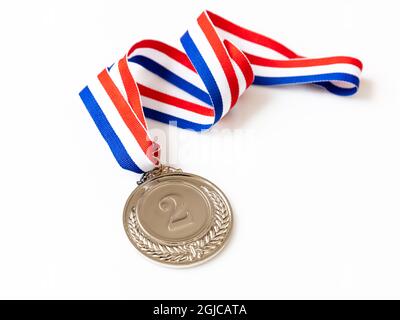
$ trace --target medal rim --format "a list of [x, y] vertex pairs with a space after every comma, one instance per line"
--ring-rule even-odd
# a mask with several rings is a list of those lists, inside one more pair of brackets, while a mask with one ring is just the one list
[[[234, 224], [233, 211], [230, 202], [224, 192], [217, 186], [214, 183], [203, 177], [195, 174], [179, 171], [174, 171], [176, 172], [163, 173], [157, 176], [152, 177], [142, 183], [131, 192], [126, 201], [123, 211], [123, 221], [124, 229], [129, 240], [138, 251], [145, 257], [151, 261], [161, 265], [176, 268], [184, 268], [197, 266], [210, 260], [220, 253], [226, 246], [230, 239], [230, 238]], [[130, 234], [128, 219], [130, 212], [129, 203], [133, 196], [138, 192], [140, 188], [145, 186], [158, 179], [168, 177], [173, 177], [176, 176], [184, 176], [204, 181], [212, 186], [213, 190], [222, 198], [226, 207], [229, 212], [230, 218], [228, 229], [220, 246], [213, 252], [206, 257], [193, 261], [187, 261], [183, 263], [176, 263], [163, 261], [145, 254], [138, 246]], [[176, 242], [167, 241], [156, 238], [148, 233], [140, 224], [141, 231], [153, 239], [158, 243], [163, 244], [176, 244]], [[184, 241], [186, 243], [191, 243], [199, 239], [200, 235], [198, 234], [192, 239]], [[212, 222], [207, 228], [205, 234], [214, 226]]]

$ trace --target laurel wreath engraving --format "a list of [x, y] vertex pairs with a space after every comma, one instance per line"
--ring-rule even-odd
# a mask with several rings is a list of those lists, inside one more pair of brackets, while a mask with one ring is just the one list
[[188, 264], [209, 256], [220, 248], [224, 242], [230, 229], [232, 218], [231, 214], [225, 203], [221, 197], [217, 192], [211, 191], [202, 185], [201, 188], [205, 193], [211, 202], [214, 208], [213, 222], [209, 231], [201, 238], [195, 241], [174, 245], [168, 245], [155, 242], [143, 233], [139, 225], [135, 207], [131, 211], [128, 221], [128, 231], [130, 236], [133, 240], [139, 250], [150, 257], [165, 263], [178, 264]]

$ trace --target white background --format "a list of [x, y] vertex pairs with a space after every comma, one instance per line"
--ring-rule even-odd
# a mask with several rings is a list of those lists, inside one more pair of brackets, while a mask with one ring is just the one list
[[[241, 298], [400, 298], [400, 89], [399, 64], [400, 48], [396, 33], [400, 26], [396, 1], [284, 1], [98, 1], [3, 1], [0, 5], [1, 62], [0, 85], [0, 143], [0, 298], [120, 298], [124, 299]], [[175, 163], [187, 171], [203, 175], [221, 187], [231, 200], [236, 218], [233, 236], [227, 248], [215, 259], [199, 267], [188, 269], [171, 269], [151, 263], [136, 252], [127, 239], [122, 226], [122, 208], [138, 177], [119, 168], [78, 97], [80, 89], [105, 66], [122, 56], [133, 43], [144, 38], [158, 39], [176, 45], [188, 25], [206, 8], [242, 25], [281, 41], [301, 54], [310, 56], [351, 55], [361, 58], [365, 67], [361, 88], [357, 96], [342, 98], [311, 87], [252, 88], [242, 97], [234, 111], [214, 129], [253, 130], [259, 136], [253, 153], [239, 152], [231, 155], [226, 149], [215, 150], [212, 163], [194, 160]], [[179, 130], [183, 144], [190, 142], [193, 149], [208, 137]], [[151, 126], [167, 130], [167, 126], [151, 122]]]

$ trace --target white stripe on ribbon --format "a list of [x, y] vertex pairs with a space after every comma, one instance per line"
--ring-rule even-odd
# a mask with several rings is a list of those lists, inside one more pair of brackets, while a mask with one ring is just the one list
[[361, 71], [357, 66], [349, 64], [336, 64], [316, 66], [304, 67], [293, 67], [287, 68], [269, 67], [257, 65], [252, 64], [252, 68], [256, 76], [273, 77], [283, 77], [315, 75], [319, 74], [332, 73], [337, 73], [335, 72], [352, 74], [358, 76]]
[[196, 45], [206, 63], [212, 74], [216, 82], [222, 97], [223, 107], [222, 117], [228, 113], [230, 109], [232, 99], [229, 84], [223, 69], [214, 51], [200, 27], [197, 22], [191, 26], [188, 30], [189, 34], [193, 41]]
[[209, 116], [203, 115], [184, 109], [164, 103], [157, 100], [146, 97], [142, 97], [143, 106], [148, 108], [154, 110], [164, 113], [168, 115], [174, 116], [179, 118], [185, 120], [199, 124], [206, 125], [212, 125], [214, 121], [214, 116]]
[[111, 126], [121, 141], [130, 157], [142, 171], [146, 172], [154, 168], [154, 165], [143, 151], [129, 129], [124, 122], [107, 93], [98, 79], [90, 83], [89, 88], [96, 100], [101, 104], [101, 108]]
[[133, 52], [132, 57], [141, 55], [146, 57], [156, 62], [185, 80], [196, 86], [201, 90], [206, 91], [204, 84], [201, 79], [197, 73], [189, 69], [180, 63], [170, 57], [164, 53], [152, 48], [138, 48]]
[[[202, 101], [179, 88], [155, 74], [138, 64], [134, 63], [129, 63], [129, 69], [134, 77], [136, 82], [153, 89], [167, 94], [193, 103], [198, 104], [207, 108], [211, 108], [212, 107]], [[205, 86], [202, 84], [203, 88]]]
[[288, 58], [274, 50], [250, 41], [244, 39], [237, 36], [226, 31], [216, 27], [215, 28], [220, 36], [220, 38], [228, 40], [237, 46], [242, 52], [249, 53], [256, 56], [263, 57], [267, 57], [271, 59], [286, 59]]

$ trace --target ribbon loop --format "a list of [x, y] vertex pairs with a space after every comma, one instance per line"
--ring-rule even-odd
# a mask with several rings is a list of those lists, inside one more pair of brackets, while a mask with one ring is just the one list
[[315, 84], [322, 87], [332, 93], [345, 96], [355, 94], [359, 86], [362, 63], [356, 58], [341, 56], [321, 58], [304, 58], [275, 40], [241, 27], [209, 11], [204, 11], [180, 39], [185, 53], [160, 41], [144, 40], [136, 43], [118, 63], [109, 68], [104, 69], [92, 83], [81, 91], [80, 95], [86, 107], [121, 167], [139, 173], [149, 171], [159, 164], [159, 146], [150, 138], [146, 118], [150, 118], [169, 124], [173, 123], [179, 127], [198, 131], [208, 129], [229, 113], [240, 97], [251, 84], [264, 85]]

